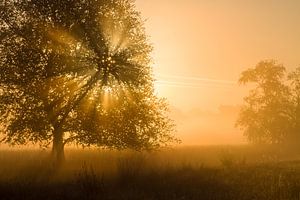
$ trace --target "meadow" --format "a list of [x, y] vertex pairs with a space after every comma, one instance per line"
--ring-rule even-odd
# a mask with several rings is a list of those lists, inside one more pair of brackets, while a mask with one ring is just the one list
[[273, 200], [293, 200], [300, 199], [300, 155], [293, 150], [287, 150], [277, 147], [265, 147], [245, 145], [241, 146], [203, 146], [166, 148], [155, 152], [147, 152], [117, 151], [90, 149], [83, 150], [70, 148], [66, 150], [66, 164], [58, 170], [49, 161], [49, 150], [25, 149], [21, 150], [9, 149], [0, 150], [0, 199], [6, 200], [13, 199], [103, 199], [132, 200], [136, 199], [155, 200], [182, 200], [186, 199], [205, 200], [262, 200], [266, 199]]

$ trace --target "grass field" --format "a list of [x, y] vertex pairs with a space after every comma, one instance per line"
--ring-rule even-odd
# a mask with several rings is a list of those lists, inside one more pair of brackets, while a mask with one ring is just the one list
[[262, 200], [266, 199], [273, 200], [293, 200], [300, 199], [300, 163], [298, 154], [293, 151], [287, 151], [274, 147], [240, 146], [209, 146], [205, 147], [181, 147], [152, 152], [141, 152], [96, 150], [92, 149], [81, 150], [71, 149], [66, 149], [66, 163], [60, 170], [55, 170], [49, 159], [49, 152], [40, 150], [0, 150], [0, 199], [116, 199], [120, 200], [125, 199], [132, 200], [137, 199], [154, 200], [159, 199], [169, 200], [173, 199], [178, 200], [189, 199], [218, 200]]

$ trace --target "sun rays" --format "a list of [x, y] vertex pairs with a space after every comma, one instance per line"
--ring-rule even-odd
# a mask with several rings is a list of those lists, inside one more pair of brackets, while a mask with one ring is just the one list
[[47, 79], [47, 90], [42, 92], [50, 101], [49, 103], [52, 107], [54, 118], [63, 114], [65, 108], [71, 107], [66, 110], [72, 110], [76, 105], [69, 105], [69, 102], [75, 102], [82, 111], [86, 113], [99, 112], [104, 111], [111, 108], [116, 102], [125, 98], [129, 95], [129, 87], [126, 87], [127, 82], [126, 79], [131, 79], [135, 74], [137, 57], [140, 55], [134, 54], [128, 54], [129, 40], [126, 33], [127, 24], [112, 25], [113, 20], [106, 19], [101, 26], [106, 39], [105, 43], [107, 46], [107, 52], [96, 51], [82, 40], [72, 34], [72, 31], [65, 30], [61, 28], [46, 28], [46, 33], [51, 42], [46, 43], [42, 51], [49, 51], [48, 54], [54, 53], [58, 55], [56, 63], [62, 65], [62, 69], [55, 75]]

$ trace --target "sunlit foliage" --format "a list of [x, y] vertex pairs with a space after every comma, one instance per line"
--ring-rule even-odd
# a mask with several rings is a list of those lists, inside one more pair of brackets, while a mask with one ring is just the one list
[[149, 55], [152, 49], [147, 40], [139, 13], [135, 11], [134, 3], [129, 0], [66, 0], [62, 1], [44, 0], [3, 0], [0, 5], [0, 57], [0, 108], [4, 137], [3, 141], [12, 144], [25, 144], [30, 142], [48, 145], [53, 141], [53, 151], [61, 151], [66, 143], [74, 143], [86, 146], [94, 145], [104, 147], [144, 149], [150, 149], [169, 142], [173, 138], [170, 134], [173, 128], [171, 121], [167, 118], [167, 106], [163, 100], [158, 98], [154, 94], [152, 72], [150, 67], [151, 61]]

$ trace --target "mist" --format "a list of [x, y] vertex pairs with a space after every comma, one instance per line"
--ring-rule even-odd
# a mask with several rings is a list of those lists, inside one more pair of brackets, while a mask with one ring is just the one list
[[62, 1], [44, 0], [0, 0], [0, 199], [6, 200], [23, 199], [38, 200], [42, 199], [103, 200], [238, 200], [297, 200], [300, 196], [300, 30], [300, 0], [214, 0], [66, 0]]

